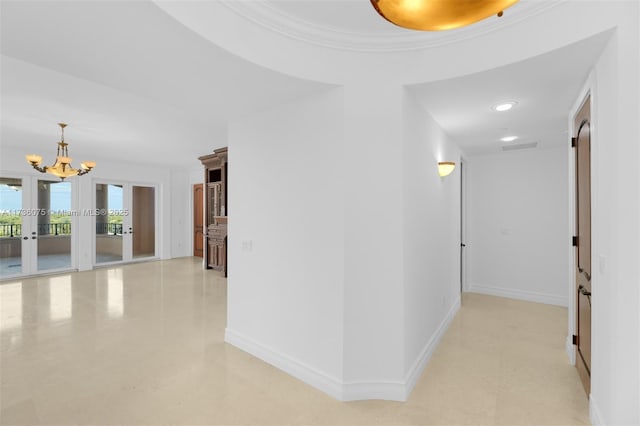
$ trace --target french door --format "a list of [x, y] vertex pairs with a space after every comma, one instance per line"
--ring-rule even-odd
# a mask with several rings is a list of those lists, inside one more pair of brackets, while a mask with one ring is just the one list
[[140, 185], [128, 183], [104, 182], [96, 182], [94, 189], [94, 209], [93, 214], [95, 218], [95, 265], [125, 262], [153, 258], [157, 256], [156, 186], [150, 185]]
[[4, 174], [0, 176], [0, 278], [31, 275], [39, 273], [69, 270], [74, 267], [73, 254], [75, 246], [73, 237], [76, 221], [72, 204], [73, 183], [52, 178], [39, 179], [31, 176], [14, 176]]

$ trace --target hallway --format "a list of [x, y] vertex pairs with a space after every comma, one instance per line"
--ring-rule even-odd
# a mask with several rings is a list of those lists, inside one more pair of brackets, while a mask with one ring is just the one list
[[464, 296], [462, 306], [407, 402], [369, 401], [341, 403], [222, 341], [226, 322], [226, 280], [216, 272], [202, 270], [199, 258], [181, 258], [172, 260], [134, 264], [63, 275], [31, 278], [0, 284], [1, 369], [1, 424], [6, 425], [21, 424], [159, 424], [348, 425], [506, 424], [555, 425], [589, 424], [588, 403], [574, 367], [568, 364], [564, 347], [568, 311], [564, 308], [468, 293]]

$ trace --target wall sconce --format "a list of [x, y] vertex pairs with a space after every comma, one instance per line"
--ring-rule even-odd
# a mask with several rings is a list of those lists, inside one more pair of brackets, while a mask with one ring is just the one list
[[444, 177], [452, 173], [455, 168], [456, 163], [454, 162], [438, 162], [438, 172], [440, 177]]

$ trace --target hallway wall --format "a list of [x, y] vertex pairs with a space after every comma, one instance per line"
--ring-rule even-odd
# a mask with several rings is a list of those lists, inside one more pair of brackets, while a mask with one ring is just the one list
[[[404, 228], [403, 245], [405, 348], [404, 358], [406, 380], [410, 383], [415, 382], [443, 333], [460, 306], [460, 151], [429, 113], [423, 109], [413, 96], [406, 93], [404, 100], [403, 189], [403, 222]], [[437, 161], [454, 161], [457, 166], [452, 174], [443, 178], [438, 176]]]
[[567, 148], [559, 145], [557, 149], [538, 149], [507, 152], [492, 155], [469, 157], [467, 163], [467, 246], [468, 264], [467, 291], [476, 292], [564, 306], [568, 305], [568, 246], [571, 234], [568, 217]]
[[592, 205], [592, 314], [591, 417], [594, 424], [640, 424], [640, 318], [640, 282], [639, 278], [640, 240], [640, 174], [638, 166], [640, 162], [640, 129], [638, 125], [640, 114], [640, 5], [636, 2], [616, 3], [620, 16], [616, 32], [595, 65], [591, 81], [587, 83], [592, 95]]

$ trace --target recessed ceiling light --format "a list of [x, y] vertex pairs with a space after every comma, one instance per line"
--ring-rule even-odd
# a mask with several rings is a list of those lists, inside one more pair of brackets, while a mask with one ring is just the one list
[[511, 109], [516, 105], [517, 105], [517, 102], [513, 101], [507, 101], [495, 105], [491, 108], [496, 111], [501, 112], [507, 111]]
[[508, 136], [501, 138], [501, 141], [506, 142], [511, 142], [517, 139], [519, 137], [515, 136]]

